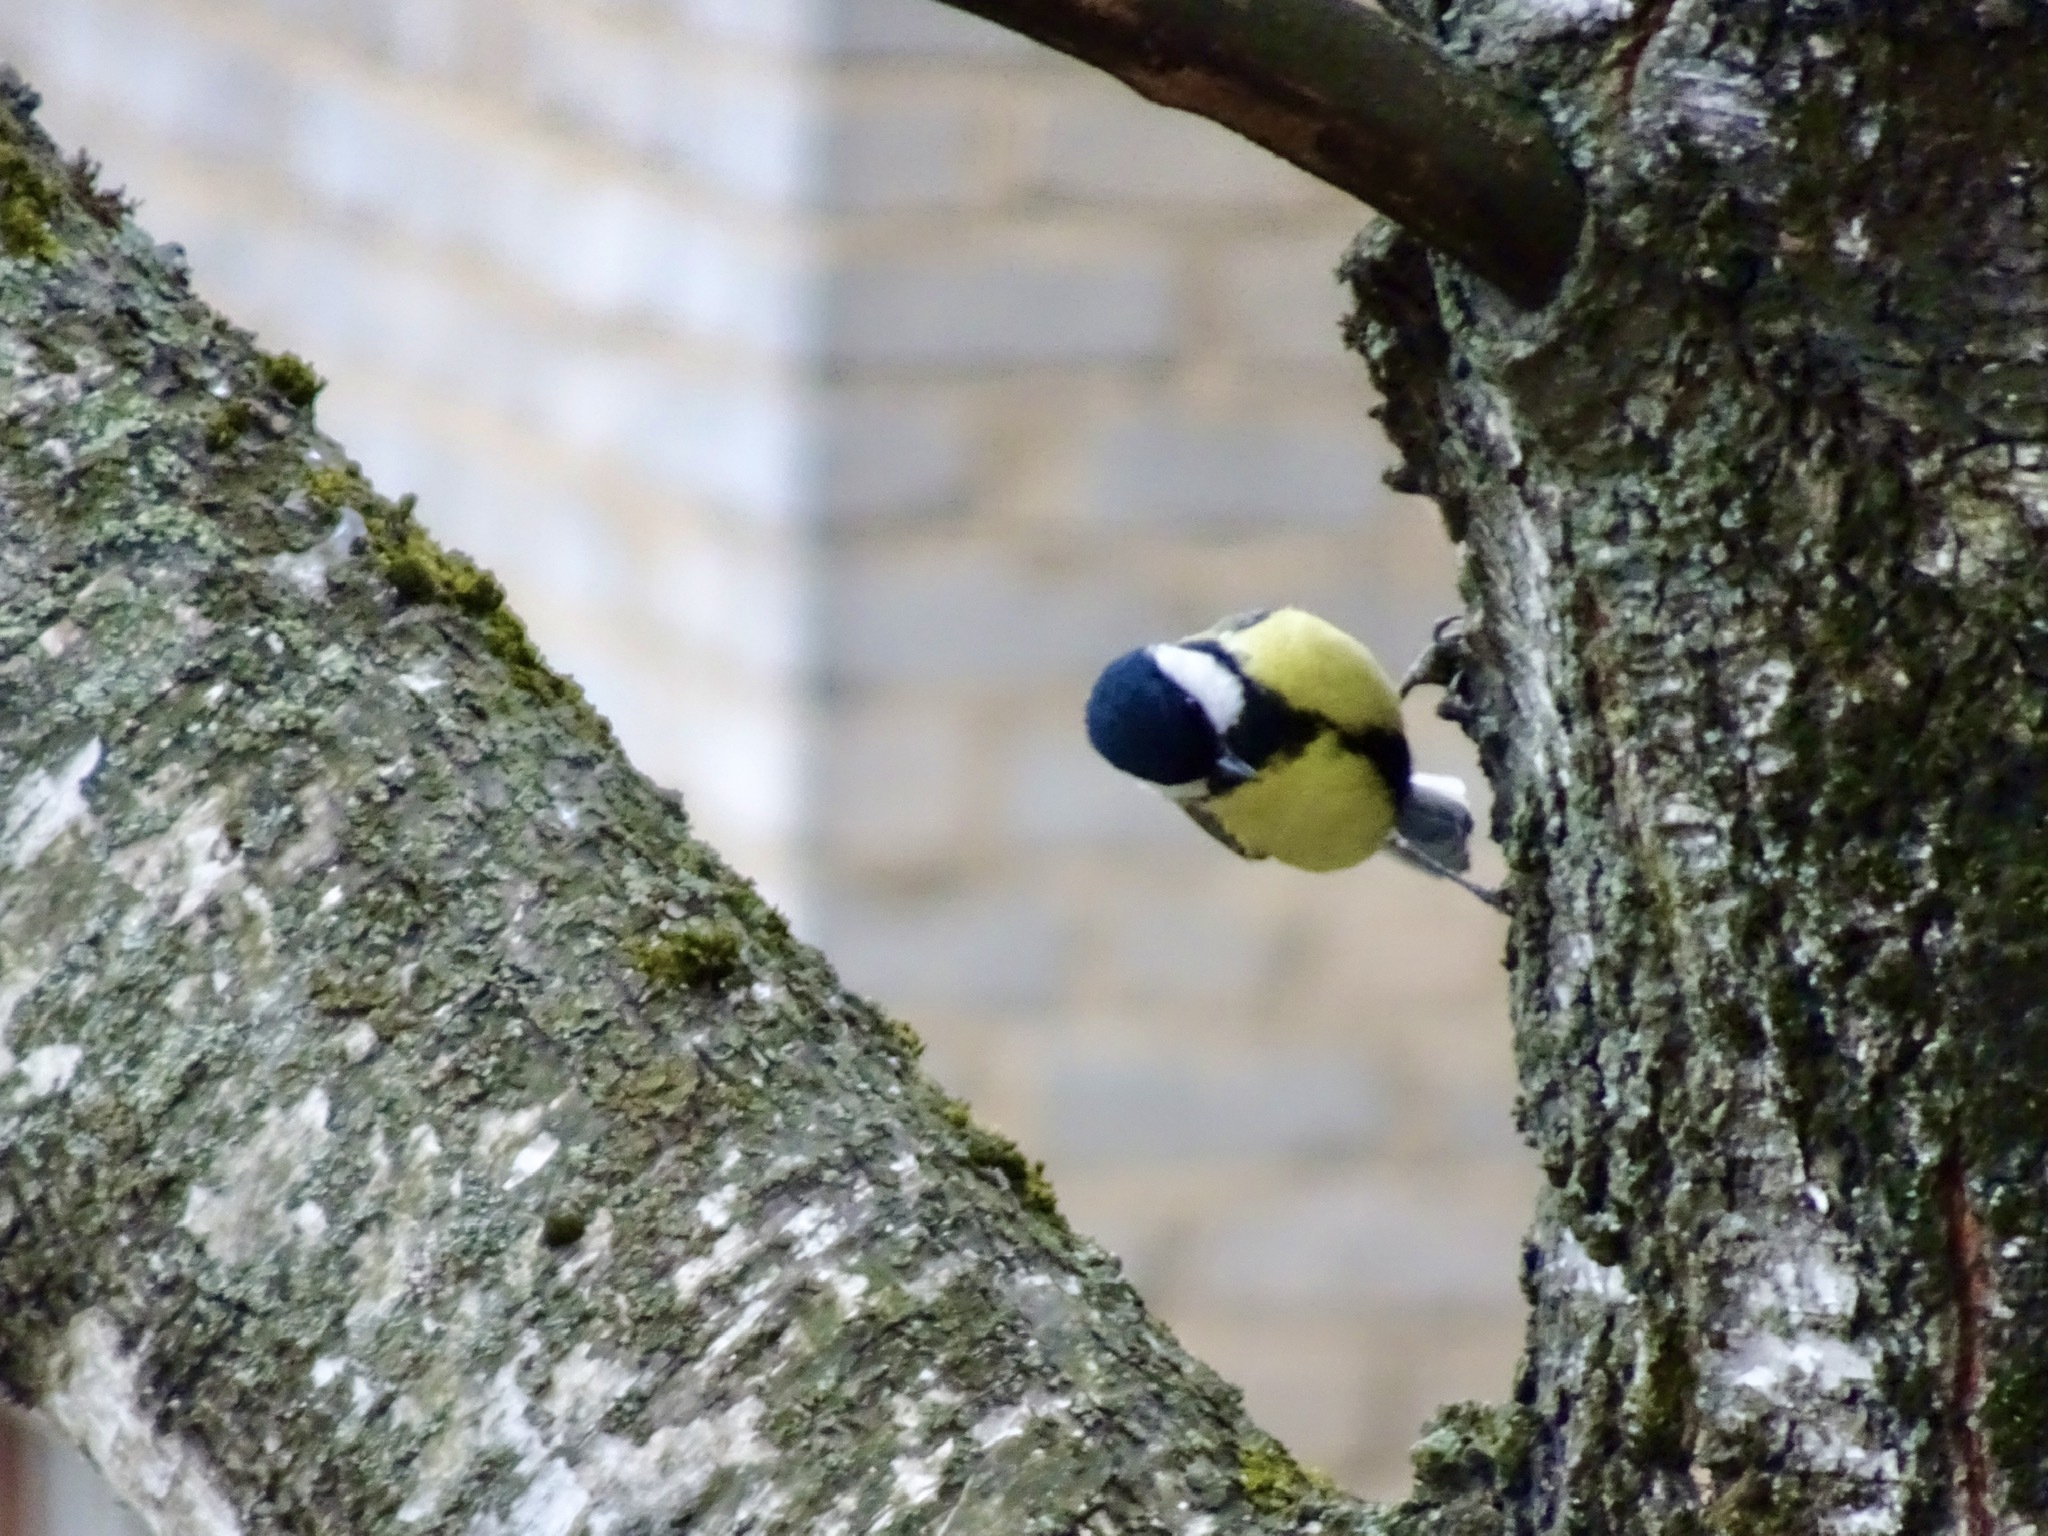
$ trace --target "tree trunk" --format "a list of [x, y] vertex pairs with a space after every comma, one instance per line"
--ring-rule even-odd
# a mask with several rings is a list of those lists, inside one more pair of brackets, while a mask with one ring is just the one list
[[1306, 1479], [1141, 1312], [1105, 1257], [1064, 1230], [1030, 1167], [917, 1079], [905, 1034], [840, 989], [611, 750], [604, 729], [536, 659], [490, 584], [370, 493], [305, 421], [310, 381], [204, 315], [149, 246], [7, 118], [0, 321], [7, 366], [0, 590], [7, 878], [0, 885], [0, 1379], [84, 1444], [164, 1529], [439, 1527], [572, 1532], [646, 1523], [770, 1531], [1700, 1531], [2019, 1530], [2048, 1504], [2048, 1169], [2048, 781], [2042, 755], [2048, 590], [2033, 567], [2048, 533], [2048, 300], [2038, 195], [2048, 148], [2048, 15], [2017, 0], [1856, 7], [1747, 0], [1407, 0], [1400, 11], [1462, 65], [1542, 104], [1587, 198], [1578, 259], [1554, 303], [1534, 314], [1392, 230], [1372, 237], [1350, 264], [1389, 428], [1468, 552], [1472, 653], [1453, 694], [1485, 751], [1517, 903], [1510, 951], [1525, 1123], [1552, 1178], [1526, 1255], [1531, 1344], [1514, 1402], [1449, 1410], [1421, 1447], [1414, 1499], [1371, 1513]]
[[1533, 1327], [1515, 1404], [1441, 1446], [1439, 1489], [1522, 1529], [1890, 1532], [2027, 1528], [2048, 1505], [2048, 734], [2048, 410], [2043, 168], [2048, 165], [2048, 11], [2018, 4], [1500, 3], [1449, 7], [1433, 24], [1450, 49], [1539, 90], [1588, 186], [1589, 233], [1558, 301], [1532, 317], [1392, 233], [1356, 253], [1360, 341], [1373, 360], [1412, 484], [1438, 497], [1467, 551], [1473, 658], [1459, 690], [1497, 791], [1496, 829], [1514, 868], [1513, 985], [1524, 1124], [1550, 1179], [1525, 1258]]

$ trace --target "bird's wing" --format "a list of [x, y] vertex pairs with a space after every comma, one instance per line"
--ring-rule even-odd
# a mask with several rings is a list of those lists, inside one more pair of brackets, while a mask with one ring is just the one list
[[1213, 838], [1239, 856], [1248, 859], [1259, 859], [1267, 856], [1249, 851], [1227, 832], [1216, 818], [1201, 805], [1191, 802], [1182, 802], [1181, 807], [1193, 821]]

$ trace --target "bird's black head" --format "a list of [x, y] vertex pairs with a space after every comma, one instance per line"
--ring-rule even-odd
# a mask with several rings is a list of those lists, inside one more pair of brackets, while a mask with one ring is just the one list
[[1111, 765], [1128, 774], [1161, 785], [1185, 784], [1207, 778], [1216, 764], [1219, 748], [1216, 731], [1199, 704], [1163, 672], [1147, 651], [1140, 648], [1111, 661], [1095, 683], [1086, 707], [1086, 727], [1091, 744]]

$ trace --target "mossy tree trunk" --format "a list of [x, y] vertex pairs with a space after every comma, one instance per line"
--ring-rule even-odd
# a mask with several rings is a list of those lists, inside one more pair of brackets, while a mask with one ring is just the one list
[[2013, 3], [1792, 4], [1790, 0], [1476, 0], [1408, 14], [1460, 58], [1538, 97], [1586, 182], [1589, 217], [1575, 268], [1553, 304], [1528, 314], [1391, 232], [1355, 253], [1359, 343], [1372, 360], [1411, 485], [1437, 497], [1465, 548], [1472, 659], [1457, 690], [1492, 777], [1517, 900], [1509, 951], [1524, 1125], [1549, 1177], [1524, 1269], [1534, 1317], [1515, 1406], [1479, 1420], [1444, 1472], [1463, 1509], [1532, 1531], [2017, 1531], [2048, 1514], [2048, 386], [2048, 6]]
[[435, 550], [309, 429], [302, 380], [202, 312], [136, 230], [83, 196], [11, 113], [0, 228], [0, 658], [0, 855], [0, 1381], [85, 1443], [166, 1529], [442, 1527], [573, 1532], [653, 1520], [711, 1530], [1588, 1532], [2018, 1530], [2048, 1503], [2048, 735], [2048, 245], [2037, 200], [2048, 155], [2048, 11], [2018, 0], [1880, 6], [1728, 0], [1404, 0], [1403, 17], [1471, 71], [1539, 104], [1586, 187], [1580, 256], [1554, 301], [1532, 313], [1390, 230], [1355, 253], [1359, 324], [1412, 485], [1438, 497], [1467, 552], [1472, 654], [1454, 692], [1485, 752], [1516, 890], [1510, 953], [1525, 1125], [1552, 1177], [1526, 1254], [1531, 1342], [1514, 1402], [1452, 1410], [1425, 1442], [1412, 1502], [1366, 1511], [1309, 1483], [1141, 1313], [1105, 1258], [1065, 1231], [1028, 1166], [918, 1080], [902, 1033], [842, 991], [614, 753], [601, 726], [535, 659], [487, 580]]
[[1110, 1257], [1066, 1229], [1037, 1170], [918, 1075], [914, 1036], [853, 996], [689, 830], [681, 808], [633, 771], [572, 687], [544, 669], [491, 579], [435, 546], [310, 424], [317, 379], [296, 359], [266, 357], [190, 295], [178, 263], [34, 131], [26, 88], [0, 75], [0, 1392], [78, 1443], [160, 1532], [797, 1533], [1349, 1530], [1365, 1519], [1245, 1421], [1236, 1395], [1147, 1318]]

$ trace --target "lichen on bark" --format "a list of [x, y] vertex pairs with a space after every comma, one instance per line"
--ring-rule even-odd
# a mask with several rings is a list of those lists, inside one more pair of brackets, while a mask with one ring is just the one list
[[1368, 1512], [1304, 1475], [1246, 1421], [1237, 1397], [1146, 1315], [1110, 1257], [1066, 1228], [1037, 1167], [920, 1076], [911, 1032], [853, 995], [690, 830], [680, 805], [632, 770], [574, 686], [545, 667], [489, 576], [426, 537], [407, 503], [380, 497], [310, 419], [317, 375], [259, 350], [191, 295], [178, 259], [54, 156], [18, 79], [0, 82], [0, 753], [0, 1390], [74, 1438], [160, 1531], [592, 1531], [1298, 1532], [1361, 1529]]
[[1516, 1404], [1527, 1418], [1499, 1523], [1534, 1530], [1782, 1532], [2023, 1529], [2047, 1516], [2047, 1232], [2048, 890], [2048, 582], [2048, 262], [2039, 203], [2048, 143], [2048, 14], [2036, 7], [1649, 0], [1627, 5], [1456, 0], [1402, 8], [1451, 50], [1539, 95], [1587, 182], [1590, 214], [1577, 268], [1549, 310], [1526, 317], [1391, 230], [1364, 241], [1348, 266], [1361, 302], [1354, 338], [1376, 370], [1409, 485], [1437, 496], [1465, 548], [1473, 659], [1457, 700], [1486, 756], [1517, 899], [1510, 948], [1524, 1124], [1549, 1176], [1525, 1276], [1535, 1311]]

